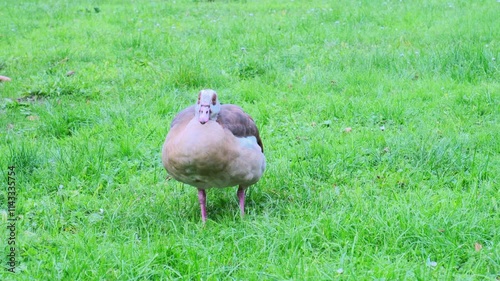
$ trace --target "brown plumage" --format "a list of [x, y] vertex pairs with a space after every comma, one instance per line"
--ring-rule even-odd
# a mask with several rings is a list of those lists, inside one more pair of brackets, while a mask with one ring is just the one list
[[247, 187], [257, 182], [261, 177], [265, 169], [265, 158], [263, 154], [263, 145], [257, 128], [253, 119], [239, 107], [235, 105], [220, 105], [217, 95], [214, 90], [203, 90], [199, 93], [197, 103], [181, 111], [173, 120], [162, 149], [162, 161], [167, 172], [175, 179], [193, 186], [197, 188], [203, 221], [206, 221], [206, 196], [205, 189], [216, 187], [219, 188], [239, 185], [238, 194], [241, 214], [244, 214], [245, 191]]

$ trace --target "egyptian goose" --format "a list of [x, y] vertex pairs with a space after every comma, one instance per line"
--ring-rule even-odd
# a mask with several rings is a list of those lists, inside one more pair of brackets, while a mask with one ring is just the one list
[[245, 192], [246, 188], [255, 183], [260, 179], [265, 169], [266, 163], [263, 151], [263, 145], [257, 128], [253, 119], [238, 106], [230, 104], [220, 104], [217, 93], [209, 88], [199, 92], [197, 103], [181, 111], [173, 120], [162, 148], [162, 161], [166, 170], [174, 179], [197, 188], [203, 223], [207, 220], [206, 203], [206, 188], [220, 188], [239, 185], [237, 193], [241, 215], [244, 216]]

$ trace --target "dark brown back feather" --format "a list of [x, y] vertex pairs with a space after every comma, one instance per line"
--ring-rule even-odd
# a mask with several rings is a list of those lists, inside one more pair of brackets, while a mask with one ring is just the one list
[[227, 129], [233, 133], [237, 137], [244, 137], [253, 136], [256, 138], [257, 142], [261, 148], [262, 153], [263, 151], [263, 144], [261, 139], [259, 133], [258, 129], [253, 119], [239, 107], [235, 105], [229, 104], [223, 104], [221, 108], [217, 121], [222, 127]]

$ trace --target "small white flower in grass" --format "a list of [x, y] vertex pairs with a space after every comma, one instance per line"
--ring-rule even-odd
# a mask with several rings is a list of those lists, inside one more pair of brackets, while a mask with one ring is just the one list
[[385, 131], [385, 127], [383, 124], [381, 127], [380, 125], [380, 130], [383, 131]]
[[100, 214], [103, 214], [104, 213], [104, 209], [100, 208], [99, 211]]
[[334, 185], [334, 189], [335, 193], [337, 196], [341, 194], [341, 192], [340, 188], [336, 185]]
[[427, 266], [434, 267], [438, 266], [437, 265], [437, 262], [435, 261], [431, 261], [429, 257], [427, 260]]
[[64, 187], [61, 183], [58, 187], [59, 190], [62, 190]]
[[20, 272], [27, 271], [27, 265], [23, 263], [21, 263], [17, 268], [16, 266], [16, 271]]
[[336, 270], [337, 274], [343, 274], [344, 272], [343, 268], [340, 268]]
[[3, 222], [7, 222], [8, 218], [8, 212], [5, 210], [0, 210], [1, 217]]

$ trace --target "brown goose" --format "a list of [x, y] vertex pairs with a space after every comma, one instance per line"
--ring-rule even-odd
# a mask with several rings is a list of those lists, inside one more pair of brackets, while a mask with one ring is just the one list
[[220, 105], [216, 91], [209, 89], [199, 91], [197, 103], [181, 111], [172, 122], [162, 149], [162, 161], [165, 168], [170, 175], [177, 180], [197, 188], [203, 223], [207, 219], [206, 204], [206, 196], [205, 189], [212, 188], [220, 188], [239, 185], [237, 193], [241, 214], [244, 215], [245, 193], [246, 188], [255, 183], [260, 179], [265, 169], [266, 163], [263, 151], [263, 145], [257, 128], [253, 119], [238, 106], [229, 104]]

